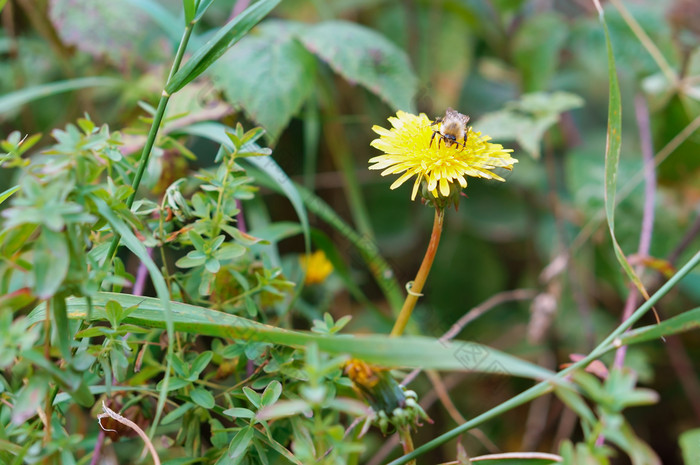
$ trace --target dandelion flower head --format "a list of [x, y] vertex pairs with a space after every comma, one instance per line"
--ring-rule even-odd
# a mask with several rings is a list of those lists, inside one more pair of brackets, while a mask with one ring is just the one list
[[305, 284], [308, 285], [318, 284], [324, 282], [329, 275], [333, 272], [333, 266], [322, 250], [316, 250], [313, 254], [300, 256], [300, 262], [302, 269], [306, 272], [305, 277]]
[[400, 174], [399, 178], [394, 181], [390, 188], [395, 189], [411, 178], [415, 176], [411, 199], [414, 200], [421, 184], [425, 181], [428, 191], [435, 199], [449, 197], [453, 194], [452, 186], [457, 182], [461, 188], [467, 187], [467, 176], [505, 181], [490, 169], [501, 168], [511, 170], [517, 160], [510, 156], [511, 149], [504, 149], [502, 145], [490, 143], [490, 137], [468, 128], [466, 144], [460, 140], [449, 147], [440, 138], [440, 134], [436, 134], [431, 143], [435, 131], [439, 129], [423, 112], [418, 116], [398, 110], [396, 117], [388, 118], [393, 128], [389, 129], [375, 125], [372, 129], [380, 136], [369, 144], [385, 153], [369, 160], [371, 170], [383, 170], [380, 175]]

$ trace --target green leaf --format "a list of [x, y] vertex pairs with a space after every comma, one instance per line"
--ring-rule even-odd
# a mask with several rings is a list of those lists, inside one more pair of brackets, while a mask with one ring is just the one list
[[622, 128], [621, 115], [622, 110], [620, 90], [617, 76], [614, 56], [609, 31], [602, 11], [599, 17], [605, 32], [609, 78], [609, 105], [605, 160], [605, 209], [608, 226], [613, 244], [614, 252], [619, 263], [627, 275], [647, 301], [649, 296], [644, 286], [627, 259], [618, 242], [615, 233], [615, 209], [616, 203], [615, 198], [617, 183], [617, 177], [621, 146], [621, 132]]
[[245, 408], [231, 408], [224, 411], [222, 414], [230, 416], [234, 418], [252, 418], [255, 416], [255, 412]]
[[684, 312], [681, 314], [668, 319], [664, 320], [657, 324], [646, 326], [631, 330], [620, 337], [620, 345], [629, 345], [652, 340], [661, 340], [665, 337], [684, 332], [696, 329], [700, 329], [700, 307]]
[[49, 386], [50, 378], [38, 374], [29, 378], [28, 383], [21, 388], [18, 393], [11, 410], [11, 422], [15, 425], [21, 425], [38, 413], [37, 409], [41, 406], [45, 399]]
[[70, 329], [67, 314], [65, 295], [59, 294], [61, 295], [55, 295], [51, 300], [52, 304], [51, 308], [53, 321], [55, 328], [59, 348], [61, 355], [66, 362], [70, 362], [72, 356], [70, 348], [73, 338]]
[[256, 409], [259, 409], [261, 405], [261, 395], [257, 393], [257, 392], [246, 386], [242, 388], [243, 392], [248, 399], [253, 405]]
[[228, 49], [242, 38], [248, 31], [271, 11], [281, 0], [261, 0], [249, 7], [230, 21], [223, 27], [204, 45], [194, 53], [185, 65], [181, 67], [169, 81], [165, 88], [167, 94], [172, 95], [197, 77], [208, 68], [225, 53]]
[[679, 441], [684, 463], [686, 465], [692, 465], [700, 463], [700, 428], [686, 431], [680, 435]]
[[[308, 221], [308, 216], [304, 207], [304, 204], [298, 190], [286, 174], [279, 166], [272, 157], [256, 157], [254, 158], [246, 158], [241, 161], [254, 168], [256, 173], [262, 173], [268, 185], [278, 191], [282, 192], [290, 201], [300, 221], [305, 240], [305, 249], [310, 251], [310, 229]], [[233, 129], [217, 123], [200, 123], [185, 128], [186, 133], [207, 138], [223, 145], [232, 150], [233, 146], [226, 132], [233, 132]]]
[[34, 292], [40, 299], [47, 299], [51, 297], [56, 293], [63, 282], [67, 274], [69, 266], [69, 253], [65, 238], [61, 233], [52, 231], [46, 227], [41, 227], [41, 233], [35, 244], [34, 257], [35, 257], [34, 268], [35, 289]]
[[0, 204], [1, 204], [20, 189], [20, 187], [21, 186], [17, 185], [13, 187], [8, 189], [1, 193], [0, 194]]
[[39, 367], [52, 376], [61, 387], [68, 392], [73, 400], [78, 404], [84, 407], [91, 407], [94, 403], [94, 397], [91, 393], [87, 385], [81, 376], [73, 371], [69, 368], [61, 369], [52, 362], [44, 358], [44, 356], [33, 349], [21, 352], [21, 356]]
[[221, 246], [215, 253], [215, 257], [219, 260], [231, 260], [240, 257], [246, 253], [247, 249], [239, 244], [233, 243], [228, 243]]
[[242, 462], [250, 445], [252, 439], [254, 435], [254, 429], [249, 426], [238, 431], [232, 440], [227, 451], [215, 465], [236, 465]]
[[300, 39], [307, 49], [329, 64], [333, 70], [352, 83], [359, 83], [388, 103], [392, 108], [415, 112], [414, 98], [416, 94], [418, 81], [411, 67], [407, 54], [397, 46], [379, 33], [361, 25], [345, 21], [327, 21], [301, 30]]
[[191, 391], [190, 396], [191, 400], [196, 404], [206, 409], [212, 409], [215, 405], [215, 400], [213, 395], [207, 390], [205, 388], [197, 387]]
[[182, 0], [184, 13], [185, 26], [189, 25], [192, 20], [193, 20], [195, 16], [196, 10], [195, 0]]
[[540, 147], [543, 136], [548, 129], [559, 121], [560, 113], [583, 106], [584, 102], [582, 98], [574, 94], [559, 91], [550, 93], [544, 92], [537, 92], [523, 95], [520, 100], [508, 102], [504, 109], [486, 114], [473, 124], [475, 129], [499, 141], [514, 140], [534, 158], [538, 159], [540, 155]]
[[192, 376], [192, 381], [196, 380], [204, 370], [210, 362], [213, 356], [213, 351], [205, 351], [200, 354], [197, 357], [192, 363], [190, 373], [191, 378]]
[[111, 87], [123, 85], [124, 81], [120, 79], [104, 77], [88, 77], [62, 81], [25, 88], [5, 95], [0, 98], [0, 114], [10, 111], [32, 101], [60, 93], [91, 87], [106, 86]]
[[162, 426], [173, 422], [182, 417], [186, 413], [190, 410], [196, 406], [190, 402], [186, 402], [173, 410], [164, 416], [161, 422]]
[[80, 50], [100, 59], [107, 58], [111, 62], [126, 68], [136, 61], [135, 57], [146, 63], [163, 60], [170, 52], [167, 47], [163, 47], [162, 36], [159, 32], [155, 33], [150, 19], [154, 19], [168, 34], [171, 41], [175, 42], [179, 37], [178, 25], [180, 21], [172, 21], [173, 16], [154, 0], [129, 0], [117, 3], [87, 0], [52, 0], [48, 13], [58, 35], [64, 44], [73, 46]]
[[276, 139], [289, 122], [299, 111], [302, 105], [314, 90], [314, 82], [316, 71], [316, 58], [295, 39], [294, 32], [301, 26], [296, 23], [281, 21], [267, 21], [241, 40], [239, 44], [225, 55], [212, 68], [212, 77], [216, 86], [222, 90], [230, 103], [236, 106], [240, 105], [256, 122], [264, 126], [271, 138]]
[[204, 14], [211, 5], [212, 4], [214, 0], [200, 0], [199, 4], [197, 8], [196, 14], [194, 18], [194, 22], [199, 21]]
[[282, 392], [282, 387], [281, 383], [277, 380], [272, 380], [265, 389], [261, 397], [261, 406], [265, 407], [274, 404], [279, 398]]
[[[546, 379], [553, 375], [551, 371], [483, 345], [465, 341], [444, 342], [434, 338], [411, 336], [393, 338], [386, 335], [324, 335], [301, 331], [290, 331], [210, 309], [171, 301], [173, 326], [176, 330], [193, 334], [270, 343], [296, 348], [304, 348], [313, 342], [321, 350], [331, 354], [348, 355], [381, 366], [447, 370], [471, 371], [540, 379]], [[105, 319], [103, 307], [111, 299], [121, 302], [123, 307], [138, 304], [138, 308], [126, 318], [126, 322], [151, 327], [165, 327], [162, 302], [157, 298], [100, 292], [93, 296], [93, 319]], [[88, 305], [84, 298], [71, 298], [67, 300], [69, 319], [85, 319]], [[41, 321], [45, 310], [41, 304], [28, 316], [30, 324]]]
[[267, 406], [260, 409], [256, 416], [257, 419], [262, 420], [268, 420], [292, 416], [304, 413], [312, 412], [312, 407], [307, 401], [299, 399], [292, 400], [284, 400], [276, 403], [276, 404]]

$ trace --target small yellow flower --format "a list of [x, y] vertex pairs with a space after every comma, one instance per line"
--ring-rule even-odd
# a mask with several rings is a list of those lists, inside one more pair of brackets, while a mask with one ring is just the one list
[[491, 138], [475, 131], [469, 126], [466, 144], [454, 144], [450, 147], [438, 140], [439, 136], [430, 143], [434, 132], [439, 126], [431, 126], [432, 121], [423, 113], [418, 116], [398, 110], [397, 116], [388, 118], [394, 128], [388, 129], [376, 125], [371, 129], [381, 136], [370, 144], [385, 153], [369, 160], [371, 170], [384, 170], [380, 175], [402, 174], [391, 186], [393, 190], [412, 177], [416, 176], [411, 197], [413, 201], [421, 184], [425, 181], [427, 189], [435, 199], [449, 197], [454, 193], [453, 185], [456, 181], [464, 189], [467, 185], [466, 176], [478, 177], [503, 181], [505, 180], [489, 170], [500, 167], [510, 170], [517, 161], [510, 156], [511, 149], [504, 149], [502, 145], [488, 142]]
[[306, 274], [304, 281], [306, 285], [311, 285], [321, 283], [332, 273], [333, 267], [331, 263], [327, 258], [325, 254], [322, 250], [318, 250], [311, 255], [302, 255], [300, 258], [300, 263]]

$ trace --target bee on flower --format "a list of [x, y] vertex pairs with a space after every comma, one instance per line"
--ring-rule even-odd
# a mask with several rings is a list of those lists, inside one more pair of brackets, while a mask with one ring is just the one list
[[423, 113], [416, 115], [400, 111], [393, 117], [388, 118], [393, 128], [388, 129], [376, 125], [372, 128], [380, 137], [372, 141], [370, 145], [385, 153], [369, 159], [371, 170], [383, 170], [380, 175], [400, 174], [390, 187], [394, 189], [415, 176], [411, 199], [415, 200], [420, 187], [422, 197], [437, 206], [444, 208], [453, 203], [457, 206], [457, 201], [462, 188], [467, 188], [467, 176], [505, 181], [491, 170], [498, 168], [511, 169], [518, 160], [510, 156], [511, 150], [490, 142], [490, 137], [474, 130], [471, 126], [467, 126], [469, 117], [449, 108], [444, 116], [432, 121]]

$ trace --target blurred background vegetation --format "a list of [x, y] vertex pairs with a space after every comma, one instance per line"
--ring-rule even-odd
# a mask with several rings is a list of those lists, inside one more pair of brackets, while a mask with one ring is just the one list
[[[511, 148], [519, 161], [505, 183], [471, 179], [458, 211], [448, 214], [437, 258], [415, 315], [412, 332], [438, 337], [465, 313], [499, 292], [531, 288], [528, 298], [499, 305], [466, 327], [459, 339], [478, 341], [555, 370], [575, 353], [586, 353], [618, 324], [630, 289], [615, 258], [603, 211], [608, 79], [604, 34], [593, 1], [544, 0], [284, 0], [263, 22], [196, 81], [170, 100], [164, 132], [201, 120], [263, 127], [274, 158], [291, 179], [316, 193], [386, 258], [401, 285], [413, 279], [427, 244], [433, 211], [410, 198], [410, 186], [389, 190], [390, 180], [367, 170], [367, 160], [378, 153], [369, 146], [373, 125], [387, 126], [386, 118], [399, 109], [439, 116], [450, 106], [472, 117], [472, 126]], [[618, 240], [653, 292], [668, 271], [700, 249], [700, 4], [695, 0], [619, 0], [604, 4], [622, 90], [623, 124], [616, 229]], [[146, 108], [156, 105], [182, 29], [182, 2], [175, 0], [8, 0], [0, 15], [0, 140], [16, 129], [23, 134], [43, 134], [37, 148], [50, 144], [51, 131], [88, 114], [93, 121], [124, 132], [124, 146], [139, 149], [148, 126]], [[637, 372], [640, 382], [660, 393], [660, 403], [631, 410], [628, 416], [638, 435], [652, 446], [664, 463], [681, 463], [678, 434], [700, 423], [700, 335], [692, 332], [629, 349], [626, 365]], [[351, 314], [350, 332], [387, 333], [391, 327], [391, 308], [357, 251], [341, 231], [311, 212], [310, 223], [328, 236], [351, 277], [373, 305], [357, 301], [335, 273], [300, 300], [295, 326], [306, 329], [327, 310], [337, 319]], [[580, 436], [575, 417], [554, 397], [544, 397], [486, 424], [481, 431], [490, 439], [463, 437], [470, 455], [499, 450], [558, 450], [558, 440]], [[219, 148], [202, 137], [176, 135], [155, 153], [143, 193], [158, 202], [169, 184], [193, 170], [212, 165]], [[445, 378], [457, 410], [467, 419], [511, 397], [526, 387], [524, 382], [453, 373]], [[656, 306], [662, 320], [700, 304], [700, 273], [696, 270]], [[247, 5], [246, 1], [216, 0], [197, 27], [197, 45]], [[286, 198], [264, 188], [245, 213], [258, 208], [274, 222], [298, 222]], [[420, 428], [415, 441], [421, 443], [457, 424], [439, 402], [427, 411], [436, 423]], [[652, 192], [654, 219], [649, 251], [637, 256], [647, 188]], [[280, 252], [290, 264], [305, 248], [298, 233], [279, 242]], [[644, 150], [657, 155], [656, 182], [650, 184], [643, 176]], [[432, 463], [454, 459], [454, 442], [431, 455]], [[0, 171], [0, 192], [15, 184], [13, 170]], [[430, 391], [430, 380], [420, 377], [411, 388], [423, 393]], [[135, 275], [138, 261], [130, 260], [126, 269]], [[368, 443], [385, 441], [378, 433]]]

